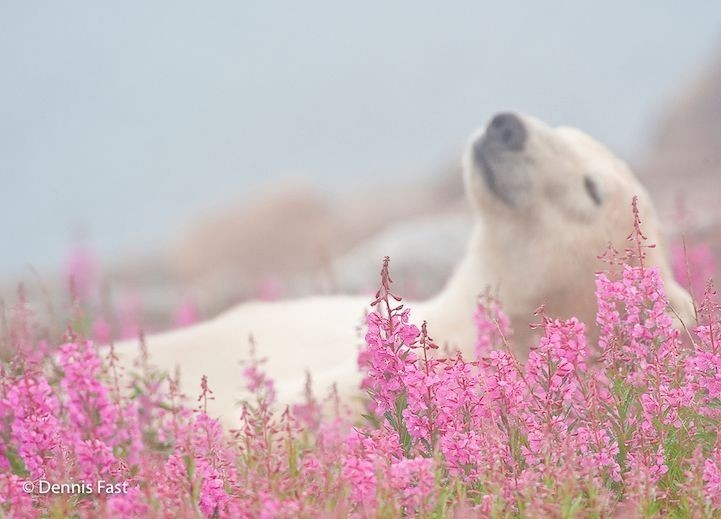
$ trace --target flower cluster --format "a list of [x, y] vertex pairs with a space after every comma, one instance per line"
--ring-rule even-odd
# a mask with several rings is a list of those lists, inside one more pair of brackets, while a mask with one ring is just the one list
[[[380, 286], [367, 317], [365, 344], [359, 355], [369, 412], [361, 417], [348, 413], [334, 392], [325, 400], [315, 397], [309, 374], [303, 402], [286, 409], [277, 408], [273, 381], [263, 372], [264, 360], [252, 356], [237, 374], [245, 379], [248, 396], [238, 409], [237, 427], [228, 431], [205, 411], [217, 388], [203, 376], [197, 400], [181, 396], [175, 378], [163, 378], [143, 363], [140, 374], [123, 373], [116, 369], [113, 348], [99, 347], [85, 337], [100, 328], [86, 315], [59, 346], [38, 339], [23, 298], [12, 316], [7, 337], [10, 355], [0, 366], [0, 509], [3, 516], [154, 517], [306, 517], [310, 516], [393, 517], [477, 516], [482, 517], [661, 516], [711, 517], [721, 514], [721, 310], [713, 284], [706, 283], [702, 300], [697, 302], [699, 320], [682, 333], [674, 328], [659, 271], [644, 264], [642, 234], [637, 227], [631, 261], [596, 276], [597, 323], [583, 323], [574, 318], [560, 320], [539, 311], [535, 343], [525, 361], [514, 355], [512, 330], [498, 300], [481, 297], [474, 318], [479, 334], [473, 359], [438, 347], [432, 337], [433, 323], [412, 323], [412, 312], [391, 289], [388, 258], [383, 263]], [[126, 491], [86, 495], [25, 492], [24, 482], [127, 482]], [[75, 272], [73, 314], [76, 318], [88, 293], [88, 281]]]

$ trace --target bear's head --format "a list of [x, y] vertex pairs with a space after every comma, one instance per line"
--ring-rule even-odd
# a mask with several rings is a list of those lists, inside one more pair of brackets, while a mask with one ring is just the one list
[[663, 245], [653, 205], [646, 191], [625, 163], [588, 135], [574, 128], [549, 126], [534, 118], [514, 113], [500, 113], [471, 138], [464, 160], [464, 180], [469, 198], [479, 217], [480, 233], [472, 245], [496, 279], [499, 298], [515, 315], [510, 316], [516, 327], [528, 328], [534, 309], [543, 303], [550, 316], [569, 317], [575, 315], [591, 326], [596, 312], [594, 274], [610, 267], [598, 259], [610, 243], [620, 252], [632, 246], [626, 239], [633, 230], [632, 198], [636, 195], [643, 231], [655, 248], [645, 249], [646, 263], [660, 268], [672, 308], [677, 317], [690, 325], [694, 315], [690, 296], [673, 279]]

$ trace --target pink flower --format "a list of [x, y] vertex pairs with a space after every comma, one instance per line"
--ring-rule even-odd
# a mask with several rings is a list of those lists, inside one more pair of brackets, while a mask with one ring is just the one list
[[101, 317], [94, 320], [92, 327], [92, 336], [93, 340], [99, 344], [107, 344], [112, 337], [112, 329], [109, 322]]
[[393, 489], [401, 494], [403, 506], [410, 512], [414, 512], [418, 510], [433, 506], [433, 492], [435, 488], [435, 480], [433, 460], [429, 458], [417, 458], [413, 459], [404, 459], [391, 465], [390, 471], [391, 479], [390, 485]]
[[210, 517], [217, 513], [220, 514], [229, 500], [229, 498], [225, 491], [224, 482], [218, 471], [208, 465], [204, 464], [201, 476], [201, 483], [199, 507], [203, 513]]
[[512, 332], [509, 319], [501, 308], [500, 302], [490, 296], [486, 296], [479, 301], [476, 311], [473, 317], [476, 325], [477, 333], [477, 337], [475, 349], [476, 357], [481, 358], [498, 349], [506, 349], [508, 343], [511, 338]]
[[7, 391], [0, 403], [0, 418], [11, 422], [10, 437], [27, 470], [33, 478], [45, 477], [48, 470], [51, 470], [60, 457], [61, 441], [60, 423], [57, 418], [59, 404], [53, 393], [52, 389], [45, 378], [39, 375], [34, 377], [28, 374], [17, 380], [15, 384], [7, 387]]
[[259, 399], [264, 401], [269, 404], [273, 403], [276, 398], [274, 384], [260, 368], [264, 360], [262, 360], [257, 363], [252, 364], [243, 369], [242, 374], [245, 378], [247, 380], [246, 387], [250, 392], [258, 396]]
[[276, 277], [268, 276], [261, 279], [256, 285], [254, 292], [254, 298], [263, 301], [274, 301], [280, 299], [283, 293], [283, 288], [281, 283]]
[[342, 467], [342, 478], [348, 483], [353, 501], [357, 503], [365, 510], [371, 510], [375, 508], [376, 504], [376, 489], [377, 481], [375, 471], [375, 466], [373, 460], [359, 458], [354, 456], [349, 456], [344, 459]]
[[117, 442], [116, 425], [119, 413], [116, 405], [112, 402], [108, 388], [99, 379], [101, 368], [101, 362], [90, 341], [79, 343], [66, 343], [60, 347], [60, 364], [65, 373], [60, 385], [68, 397], [67, 407], [70, 418], [74, 426], [73, 435], [78, 438], [93, 438], [109, 442], [112, 446]]
[[408, 348], [418, 335], [418, 328], [408, 323], [409, 314], [407, 311], [400, 314], [392, 314], [390, 318], [383, 317], [379, 312], [370, 312], [367, 317], [368, 330], [365, 337], [366, 343], [365, 355], [360, 360], [365, 363], [361, 368], [367, 368], [367, 374], [363, 382], [363, 387], [371, 390], [379, 415], [395, 408], [396, 400], [403, 392], [402, 374], [407, 364], [411, 364], [415, 359], [415, 354]]
[[14, 474], [0, 473], [0, 510], [9, 517], [27, 518], [39, 516], [40, 510], [34, 507], [32, 494], [23, 490], [23, 484], [26, 480]]
[[685, 247], [683, 243], [675, 243], [671, 250], [672, 266], [675, 279], [683, 286], [689, 288], [695, 296], [700, 297], [703, 293], [707, 280], [713, 278], [716, 273], [716, 263], [712, 249], [707, 243], [703, 243], [688, 247]]
[[108, 500], [108, 511], [112, 517], [121, 518], [143, 518], [148, 516], [149, 512], [149, 506], [145, 501], [143, 494], [137, 486], [129, 487], [127, 493], [121, 493], [113, 495]]
[[110, 447], [101, 441], [96, 439], [79, 441], [75, 447], [75, 451], [76, 457], [80, 471], [80, 479], [87, 481], [97, 481], [101, 479], [106, 479], [112, 475], [116, 468], [117, 462]]
[[175, 311], [174, 318], [174, 324], [179, 327], [185, 327], [196, 323], [199, 319], [199, 311], [195, 304], [188, 299], [184, 299]]
[[96, 284], [97, 268], [95, 257], [88, 247], [78, 246], [72, 250], [67, 260], [65, 269], [66, 275], [70, 288], [70, 292], [73, 298], [84, 301], [88, 299]]
[[705, 460], [703, 471], [703, 480], [705, 484], [704, 489], [705, 495], [709, 502], [717, 509], [721, 509], [721, 449], [716, 448], [711, 454], [709, 458]]

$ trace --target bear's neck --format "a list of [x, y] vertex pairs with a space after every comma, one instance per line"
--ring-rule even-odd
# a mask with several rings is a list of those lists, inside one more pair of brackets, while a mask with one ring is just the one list
[[459, 348], [466, 357], [472, 355], [476, 337], [473, 315], [476, 309], [478, 296], [494, 283], [487, 275], [486, 268], [481, 253], [484, 249], [484, 231], [480, 223], [476, 223], [472, 232], [466, 253], [439, 294], [427, 301], [418, 305], [411, 305], [411, 315], [413, 320], [419, 324], [424, 320], [428, 322], [429, 335], [439, 344]]

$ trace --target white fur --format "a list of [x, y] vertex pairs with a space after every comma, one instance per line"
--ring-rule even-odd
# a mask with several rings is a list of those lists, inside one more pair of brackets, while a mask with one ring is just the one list
[[[619, 251], [627, 247], [626, 237], [632, 229], [631, 199], [637, 194], [645, 233], [659, 247], [648, 251], [647, 264], [660, 266], [672, 305], [679, 316], [690, 321], [693, 312], [687, 293], [672, 280], [661, 242], [655, 213], [647, 194], [625, 164], [588, 136], [572, 128], [551, 128], [531, 117], [521, 116], [529, 133], [524, 151], [498, 154], [492, 158], [518, 203], [511, 208], [488, 190], [473, 158], [474, 145], [484, 136], [483, 129], [471, 138], [463, 166], [466, 190], [477, 217], [467, 250], [444, 289], [434, 299], [421, 303], [409, 303], [415, 323], [427, 319], [430, 335], [439, 343], [457, 347], [470, 357], [476, 337], [472, 319], [478, 295], [489, 287], [498, 294], [516, 332], [515, 346], [521, 356], [526, 355], [533, 336], [527, 324], [533, 320], [533, 311], [544, 303], [548, 315], [566, 317], [576, 315], [590, 325], [589, 334], [594, 336], [594, 272], [606, 268], [597, 258], [611, 241]], [[182, 391], [191, 396], [200, 393], [200, 377], [206, 374], [215, 398], [209, 405], [209, 412], [235, 425], [239, 414], [237, 404], [244, 381], [240, 361], [248, 356], [250, 334], [254, 337], [259, 357], [268, 357], [267, 372], [276, 382], [279, 402], [283, 404], [300, 400], [306, 369], [312, 373], [316, 392], [323, 393], [335, 382], [343, 399], [359, 397], [356, 357], [362, 338], [361, 326], [370, 300], [366, 297], [315, 297], [274, 303], [251, 302], [239, 306], [211, 320], [186, 329], [148, 337], [146, 341], [152, 363], [172, 373], [176, 365], [180, 366]], [[599, 207], [584, 189], [584, 176], [592, 176], [604, 201]], [[125, 364], [138, 351], [129, 343], [116, 347]], [[427, 247], [443, 247], [443, 243], [429, 243]]]

